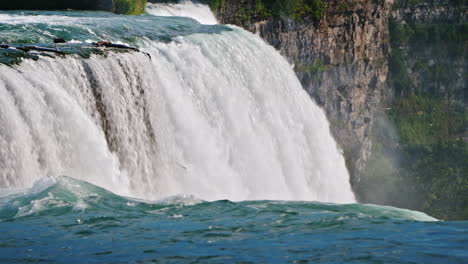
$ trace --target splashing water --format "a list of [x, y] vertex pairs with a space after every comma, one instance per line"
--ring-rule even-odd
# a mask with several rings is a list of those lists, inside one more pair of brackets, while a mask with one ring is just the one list
[[[328, 202], [351, 203], [354, 199], [344, 161], [330, 133], [325, 115], [305, 93], [288, 62], [258, 37], [236, 27], [220, 26], [203, 26], [192, 20], [181, 18], [162, 19], [154, 16], [141, 16], [134, 18], [89, 12], [34, 13], [20, 14], [9, 12], [0, 15], [8, 22], [2, 26], [10, 33], [2, 38], [33, 41], [60, 36], [64, 31], [75, 32], [74, 40], [81, 42], [106, 39], [135, 45], [150, 54], [151, 58], [141, 53], [110, 53], [106, 57], [96, 56], [86, 59], [75, 56], [60, 58], [42, 58], [38, 61], [25, 60], [18, 66], [0, 66], [0, 119], [3, 125], [0, 131], [0, 185], [9, 188], [26, 187], [39, 178], [46, 176], [67, 175], [99, 185], [122, 195], [148, 199], [158, 199], [179, 194], [187, 194], [209, 200], [225, 199], [238, 200], [272, 199], [289, 200], [315, 200]], [[193, 16], [208, 7], [187, 2], [176, 5], [167, 5], [165, 9], [180, 6]], [[148, 12], [159, 8], [149, 5]]]
[[[0, 231], [2, 235], [2, 246], [0, 250], [0, 261], [7, 263], [42, 261], [75, 263], [87, 259], [97, 263], [134, 262], [147, 262], [152, 259], [164, 262], [178, 262], [201, 261], [207, 263], [235, 263], [246, 261], [262, 263], [305, 262], [312, 259], [319, 263], [435, 263], [445, 259], [452, 263], [464, 263], [467, 222], [439, 222], [423, 213], [383, 206], [354, 204], [348, 205], [329, 204], [313, 202], [251, 201], [236, 203], [226, 201], [206, 202], [191, 196], [174, 196], [158, 202], [151, 202], [118, 196], [94, 185], [67, 177], [55, 177], [41, 179], [33, 188], [0, 198]], [[19, 254], [11, 254], [12, 249]]]
[[68, 175], [89, 181], [122, 194], [145, 198], [158, 198], [181, 193], [192, 194], [205, 199], [286, 199], [352, 202], [353, 198], [344, 162], [330, 134], [324, 112], [313, 103], [302, 89], [289, 64], [258, 37], [237, 28], [218, 34], [194, 34], [169, 43], [147, 42], [145, 50], [151, 54], [152, 60], [142, 54], [111, 54], [106, 58], [94, 57], [85, 61], [77, 58], [43, 59], [37, 62], [27, 61], [16, 67], [1, 66], [2, 120], [5, 125], [1, 134], [5, 147], [2, 154], [5, 168], [2, 172], [3, 186], [26, 186], [39, 177], [50, 175]]
[[149, 3], [147, 6], [146, 11], [149, 14], [157, 16], [167, 16], [188, 17], [194, 19], [203, 24], [211, 25], [218, 23], [214, 15], [208, 6], [199, 3], [195, 3], [189, 0], [183, 0], [178, 3], [170, 4], [153, 4]]

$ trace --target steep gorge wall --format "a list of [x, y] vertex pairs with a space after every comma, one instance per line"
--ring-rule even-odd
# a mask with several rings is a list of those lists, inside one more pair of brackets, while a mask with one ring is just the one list
[[442, 219], [468, 219], [468, 89], [468, 25], [466, 20], [468, 12], [466, 0], [424, 0], [414, 1], [396, 0], [390, 19], [391, 48], [392, 52], [389, 61], [389, 96], [384, 104], [385, 110], [380, 113], [375, 120], [371, 135], [372, 143], [371, 155], [361, 178], [362, 180], [355, 190], [362, 202], [388, 204], [423, 211]]
[[332, 131], [338, 143], [345, 153], [353, 175], [353, 182], [357, 181], [369, 154], [370, 147], [369, 134], [375, 111], [379, 106], [385, 89], [388, 70], [389, 41], [388, 20], [393, 0], [361, 1], [325, 1], [325, 10], [323, 18], [306, 17], [302, 19], [280, 18], [264, 18], [256, 0], [225, 0], [217, 5], [216, 14], [221, 23], [236, 24], [258, 34], [296, 65], [296, 72], [304, 87], [317, 103], [324, 107], [331, 124]]
[[[297, 75], [308, 92], [325, 110], [330, 121], [332, 131], [338, 143], [344, 150], [352, 176], [353, 188], [360, 202], [390, 205], [423, 211], [442, 219], [468, 219], [468, 126], [467, 87], [468, 49], [467, 0], [378, 0], [374, 1], [318, 0], [290, 0], [286, 1], [264, 0], [210, 0], [211, 5], [222, 23], [236, 24], [258, 34], [277, 49], [295, 65]], [[320, 10], [320, 3], [324, 3], [324, 11]], [[283, 3], [280, 9], [278, 3]]]
[[444, 97], [451, 101], [455, 101], [466, 106], [468, 105], [467, 80], [466, 76], [468, 67], [466, 35], [468, 31], [467, 19], [468, 15], [468, 6], [465, 0], [460, 1], [456, 0], [422, 0], [412, 4], [406, 1], [398, 0], [391, 15], [391, 22], [393, 57], [401, 56], [404, 60], [404, 65], [397, 65], [407, 72], [406, 76], [411, 84], [398, 87], [398, 83], [395, 87], [396, 96], [405, 95], [424, 94], [434, 96]]

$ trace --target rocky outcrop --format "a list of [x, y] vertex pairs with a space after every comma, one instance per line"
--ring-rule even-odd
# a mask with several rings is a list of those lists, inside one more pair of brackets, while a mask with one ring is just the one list
[[306, 90], [325, 110], [330, 121], [332, 131], [339, 145], [343, 149], [353, 176], [353, 181], [358, 181], [359, 175], [369, 154], [370, 146], [369, 133], [375, 111], [379, 107], [385, 88], [388, 70], [389, 42], [388, 20], [394, 0], [358, 1], [348, 1], [338, 0], [326, 2], [326, 12], [322, 19], [306, 18], [296, 21], [289, 18], [277, 18], [263, 19], [260, 12], [250, 12], [247, 17], [242, 10], [255, 10], [258, 1], [251, 0], [233, 1], [225, 0], [218, 8], [216, 13], [219, 20], [223, 23], [237, 24], [259, 35], [276, 48], [294, 64], [298, 76]]
[[18, 9], [25, 10], [61, 10], [65, 9], [88, 10], [97, 10], [115, 12], [121, 14], [126, 14], [135, 15], [144, 13], [144, 8], [147, 0], [83, 0], [79, 1], [71, 0], [19, 0], [15, 1], [0, 1], [0, 10], [14, 10]]

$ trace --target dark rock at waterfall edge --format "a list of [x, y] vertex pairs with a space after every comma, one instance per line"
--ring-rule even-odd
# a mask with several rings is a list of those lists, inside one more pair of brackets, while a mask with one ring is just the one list
[[74, 44], [69, 43], [65, 44], [62, 44], [58, 46], [53, 44], [15, 45], [0, 44], [0, 64], [9, 65], [13, 65], [21, 63], [25, 59], [30, 59], [37, 60], [43, 57], [58, 57], [72, 55], [77, 55], [83, 58], [88, 58], [93, 54], [105, 56], [110, 52], [140, 52], [136, 49], [131, 47], [125, 48], [108, 46], [110, 47], [104, 47], [96, 45], [80, 44]]

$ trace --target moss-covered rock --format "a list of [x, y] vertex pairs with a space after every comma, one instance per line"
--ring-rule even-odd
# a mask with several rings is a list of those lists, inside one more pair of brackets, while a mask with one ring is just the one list
[[119, 14], [136, 15], [143, 14], [145, 10], [146, 2], [146, 0], [114, 0], [115, 10], [114, 12]]

